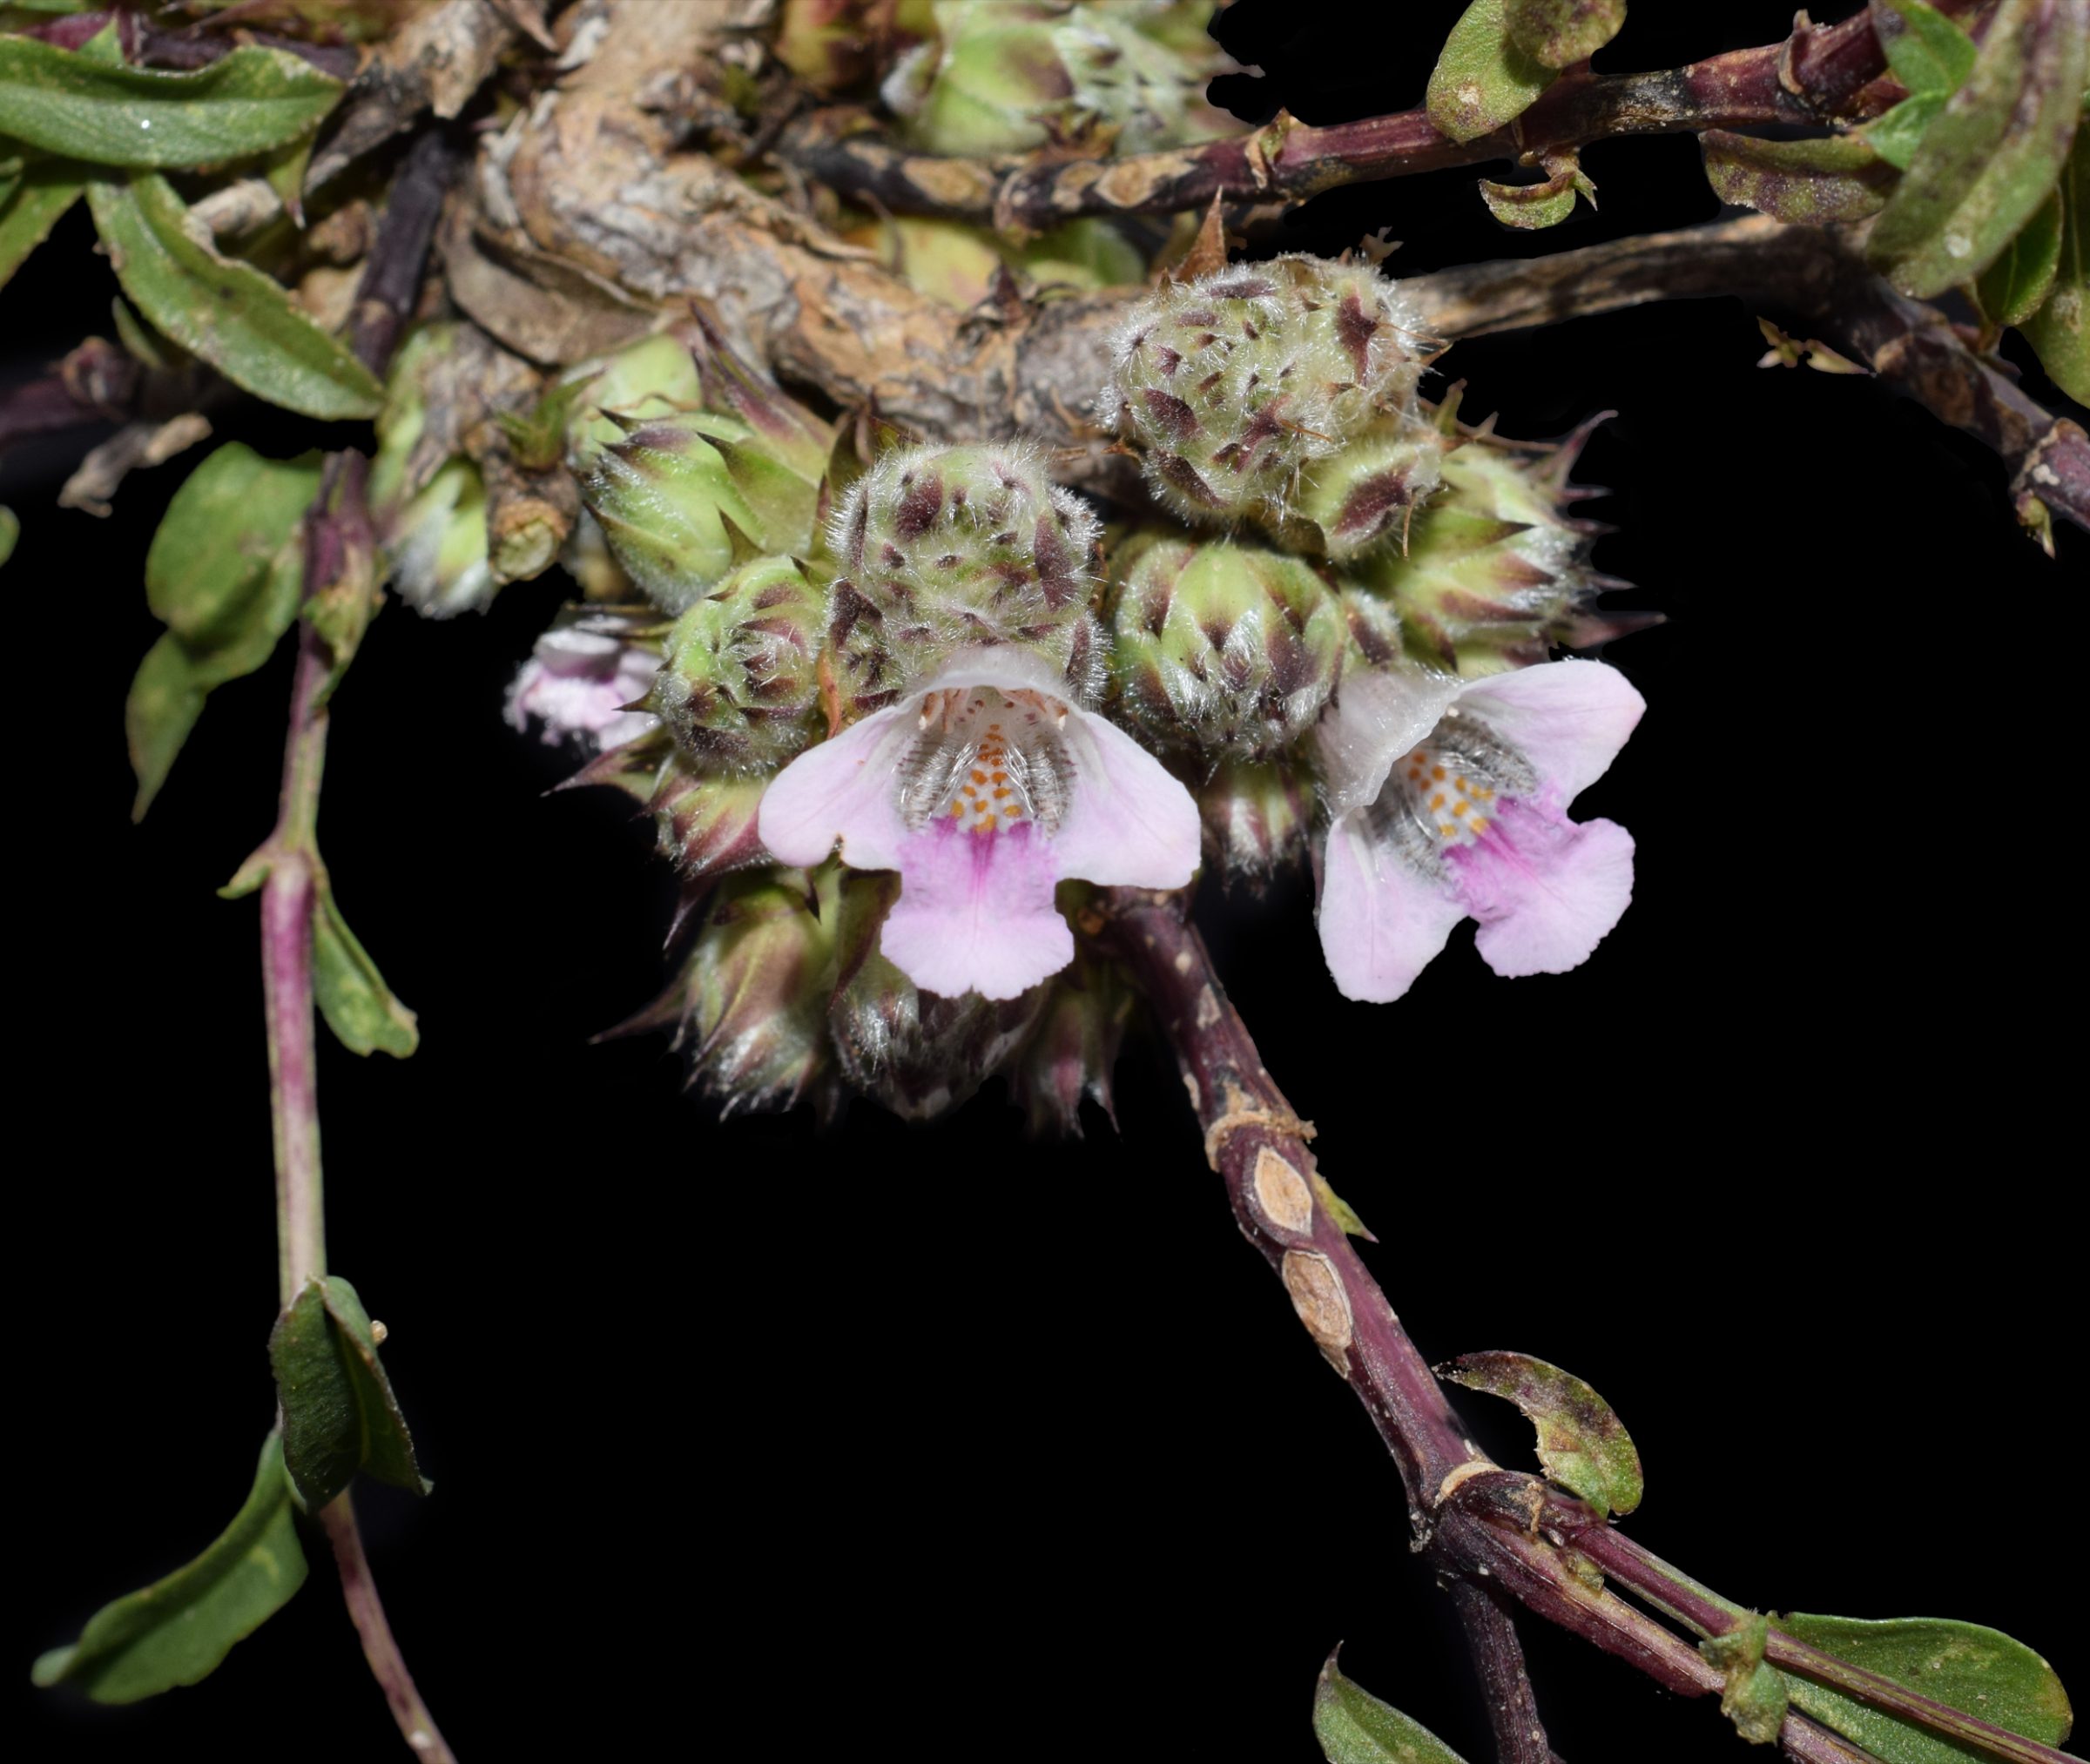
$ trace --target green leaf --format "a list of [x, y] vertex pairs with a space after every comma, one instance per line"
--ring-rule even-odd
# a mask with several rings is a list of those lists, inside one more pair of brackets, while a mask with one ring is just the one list
[[1539, 230], [1564, 222], [1572, 214], [1578, 194], [1588, 197], [1594, 205], [1594, 185], [1577, 167], [1573, 155], [1566, 155], [1563, 163], [1548, 155], [1549, 176], [1541, 183], [1515, 185], [1479, 179], [1479, 189], [1491, 213], [1500, 224], [1521, 230]]
[[420, 1475], [408, 1431], [380, 1362], [373, 1327], [353, 1287], [337, 1276], [311, 1280], [280, 1316], [270, 1337], [270, 1353], [277, 1380], [283, 1437], [283, 1459], [293, 1498], [304, 1511], [318, 1511], [339, 1495], [361, 1470], [381, 1480], [427, 1493], [430, 1486]]
[[1788, 142], [1768, 141], [1716, 129], [1699, 137], [1709, 184], [1723, 202], [1754, 207], [1791, 224], [1820, 225], [1857, 219], [1879, 211], [1896, 180], [1896, 170], [1862, 139], [1853, 136]]
[[20, 526], [18, 518], [10, 508], [0, 504], [0, 566], [4, 566], [12, 555], [19, 537]]
[[1748, 1613], [1731, 1631], [1706, 1638], [1698, 1644], [1701, 1653], [1724, 1675], [1721, 1707], [1745, 1742], [1768, 1745], [1777, 1740], [1789, 1707], [1789, 1692], [1782, 1673], [1765, 1666], [1763, 1657], [1768, 1634], [1768, 1620], [1759, 1613]]
[[1857, 133], [1857, 137], [1869, 145], [1880, 157], [1898, 170], [1905, 170], [1912, 161], [1925, 133], [1945, 106], [1948, 94], [1933, 91], [1914, 95], [1891, 108]]
[[417, 1017], [390, 992], [376, 966], [347, 926], [328, 886], [321, 891], [314, 927], [314, 984], [319, 1005], [330, 1028], [345, 1047], [361, 1056], [380, 1050], [398, 1059], [412, 1055], [418, 1045]]
[[242, 443], [230, 442], [217, 448], [195, 468], [176, 493], [152, 542], [145, 564], [145, 591], [152, 611], [187, 643], [207, 649], [242, 624], [280, 550], [293, 535], [318, 490], [323, 462], [316, 451], [285, 461], [266, 459]]
[[259, 154], [310, 132], [339, 99], [343, 85], [287, 50], [246, 45], [192, 72], [164, 71], [107, 63], [32, 37], [0, 37], [0, 130], [46, 151], [105, 166], [190, 167]]
[[1539, 64], [1558, 70], [1592, 55], [1616, 36], [1626, 18], [1626, 0], [1507, 0], [1506, 16], [1508, 32], [1515, 45]]
[[1552, 84], [1555, 72], [1523, 52], [1510, 37], [1505, 18], [1505, 0], [1473, 0], [1453, 27], [1428, 82], [1425, 102], [1431, 123], [1446, 137], [1461, 143], [1486, 135], [1521, 114]]
[[2064, 192], [2069, 176], [2065, 172], [2062, 185], [1983, 274], [1976, 286], [1976, 298], [1982, 313], [1993, 324], [2021, 327], [2039, 309], [2054, 286], [2060, 266], [2064, 227]]
[[77, 1644], [45, 1653], [33, 1665], [32, 1679], [40, 1687], [69, 1682], [98, 1702], [122, 1704], [199, 1681], [213, 1671], [234, 1646], [288, 1601], [306, 1579], [307, 1564], [295, 1533], [279, 1437], [272, 1431], [264, 1444], [250, 1493], [231, 1525], [200, 1556], [159, 1581], [106, 1605], [88, 1620]]
[[2063, 227], [2053, 288], [2042, 305], [2019, 325], [2050, 378], [2069, 396], [2081, 403], [2090, 403], [2090, 127], [2080, 131], [2060, 186], [2063, 212]]
[[2066, 158], [2076, 127], [2090, 46], [2082, 0], [2000, 0], [1971, 74], [1930, 125], [1867, 239], [1867, 258], [1905, 293], [1927, 299], [1979, 276], [2046, 202]]
[[[1976, 1624], [1935, 1619], [1860, 1619], [1796, 1613], [1774, 1618], [1774, 1628], [1822, 1652], [2044, 1745], [2058, 1747], [2069, 1734], [2073, 1716], [2066, 1693], [2052, 1667], [2033, 1650], [1997, 1630]], [[1784, 1673], [1792, 1703], [1889, 1764], [1969, 1764], [1992, 1755], [1972, 1744], [1955, 1742], [1788, 1670]]]
[[186, 230], [186, 207], [163, 177], [143, 172], [123, 183], [93, 180], [87, 190], [97, 226], [126, 294], [158, 330], [248, 391], [273, 403], [321, 419], [374, 417], [381, 403], [381, 387], [349, 350], [299, 311], [281, 286], [250, 266], [224, 257]]
[[1317, 1684], [1313, 1712], [1314, 1734], [1329, 1764], [1464, 1764], [1459, 1755], [1425, 1727], [1346, 1679], [1339, 1670], [1338, 1649], [1325, 1664]]
[[1878, 30], [1891, 71], [1911, 95], [1932, 93], [1946, 97], [1964, 83], [1975, 64], [1978, 50], [1972, 39], [1958, 24], [1922, 0], [1879, 0], [1899, 16], [1905, 28], [1899, 30]]
[[295, 616], [302, 585], [301, 515], [318, 488], [321, 457], [314, 452], [287, 461], [268, 461], [239, 443], [227, 443], [206, 458], [176, 493], [148, 551], [145, 587], [150, 605], [172, 628], [149, 650], [134, 679], [125, 707], [126, 731], [138, 789], [132, 818], [142, 819], [198, 719], [209, 690], [260, 668]]
[[67, 161], [44, 161], [26, 166], [3, 202], [0, 202], [0, 288], [4, 286], [28, 256], [39, 246], [85, 188], [84, 169]]
[[1550, 1478], [1581, 1497], [1599, 1512], [1628, 1513], [1639, 1504], [1644, 1485], [1637, 1451], [1615, 1412], [1588, 1384], [1554, 1365], [1520, 1353], [1496, 1351], [1464, 1356], [1436, 1369], [1440, 1377], [1512, 1401], [1535, 1426], [1538, 1458]]

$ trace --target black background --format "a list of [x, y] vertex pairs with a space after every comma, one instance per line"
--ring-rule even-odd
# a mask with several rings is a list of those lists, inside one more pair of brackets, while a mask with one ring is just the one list
[[[588, 1041], [651, 994], [670, 895], [649, 837], [606, 792], [543, 797], [563, 762], [502, 724], [502, 685], [562, 597], [550, 579], [507, 590], [484, 620], [380, 620], [336, 710], [321, 835], [347, 912], [425, 1029], [411, 1062], [321, 1055], [332, 1259], [393, 1331], [386, 1356], [438, 1488], [425, 1504], [377, 1488], [359, 1497], [374, 1565], [425, 1693], [465, 1759], [670, 1753], [751, 1724], [764, 1754], [1191, 1755], [1305, 1762], [1314, 1671], [1338, 1640], [1352, 1673], [1482, 1761], [1489, 1744], [1444, 1603], [1409, 1555], [1399, 1483], [1352, 1395], [1327, 1373], [1232, 1223], [1164, 1054], [1136, 1040], [1121, 1067], [1119, 1120], [1073, 1147], [1030, 1144], [996, 1086], [939, 1126], [910, 1130], [866, 1105], [827, 1134], [799, 1118], [716, 1122], [661, 1041]], [[1610, 652], [1650, 701], [1642, 730], [1580, 811], [1621, 820], [1639, 840], [1638, 899], [1593, 960], [1568, 977], [1497, 980], [1461, 936], [1398, 1007], [1345, 1003], [1321, 969], [1304, 884], [1202, 906], [1222, 971], [1340, 1188], [1381, 1237], [1367, 1256], [1426, 1354], [1521, 1348], [1588, 1377], [1633, 1427], [1650, 1480], [1635, 1535], [1728, 1594], [1770, 1608], [1966, 1616], [2019, 1633], [2081, 1691], [2090, 1666], [2061, 1591], [2083, 1572], [2077, 1492], [2060, 1456], [2080, 1404], [2080, 1241], [2057, 1222], [2080, 888], [2057, 859], [2082, 767], [2042, 732], [2080, 636], [2081, 535], [2052, 563], [2015, 530], [1994, 458], [1867, 382], [1757, 367], [1753, 313], [1714, 299], [1460, 345], [1444, 365], [1512, 435], [1548, 437], [1608, 407], [1579, 477], [1611, 488], [1596, 561], [1672, 622]], [[125, 1710], [27, 1690], [26, 1666], [109, 1598], [185, 1559], [233, 1510], [269, 1417], [274, 1254], [254, 906], [212, 895], [272, 821], [288, 658], [215, 697], [147, 824], [131, 827], [120, 704], [152, 630], [138, 584], [158, 514], [195, 456], [130, 481], [105, 523], [51, 502], [88, 434], [24, 448], [6, 467], [24, 535], [6, 578], [13, 735], [16, 1078], [14, 1662], [29, 1756], [402, 1757], [320, 1560], [307, 1590], [202, 1686]], [[1338, 192], [1309, 206], [1299, 242], [1330, 251], [1389, 226], [1401, 273], [1714, 218], [1688, 137], [1592, 149], [1602, 211], [1540, 236], [1499, 230], [1461, 172]], [[1266, 81], [1224, 96], [1325, 122], [1414, 104], [1455, 5], [1352, 10], [1242, 0], [1227, 37]], [[1555, 1747], [1571, 1759], [1737, 1757], [1721, 1719], [1534, 1622], [1525, 1626]], [[77, 213], [5, 297], [10, 378], [102, 328], [112, 283]], [[1637, 12], [1603, 65], [1652, 68], [1782, 35], [1790, 7], [1729, 1]], [[248, 411], [218, 431], [283, 453], [313, 443], [312, 428]], [[1507, 1464], [1528, 1463], [1521, 1423], [1468, 1399], [1475, 1435]]]

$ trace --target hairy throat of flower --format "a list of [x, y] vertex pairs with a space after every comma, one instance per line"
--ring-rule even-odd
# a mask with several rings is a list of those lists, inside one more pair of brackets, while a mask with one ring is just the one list
[[897, 772], [898, 806], [906, 826], [917, 833], [940, 824], [984, 838], [1026, 826], [1050, 838], [1064, 818], [1071, 769], [1062, 733], [1069, 705], [1041, 691], [979, 687], [927, 692], [920, 703], [917, 734]]
[[1489, 832], [1500, 799], [1528, 797], [1537, 791], [1540, 779], [1527, 759], [1482, 721], [1453, 707], [1423, 741], [1396, 761], [1379, 795], [1365, 811], [1368, 825], [1415, 869], [1433, 876], [1443, 873], [1446, 851], [1480, 841]]

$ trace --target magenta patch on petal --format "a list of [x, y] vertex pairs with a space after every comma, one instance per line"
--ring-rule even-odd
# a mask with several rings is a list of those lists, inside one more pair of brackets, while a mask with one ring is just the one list
[[1569, 822], [1554, 802], [1503, 801], [1486, 835], [1446, 850], [1462, 904], [1479, 924], [1475, 945], [1492, 969], [1507, 977], [1568, 971], [1581, 964], [1618, 922], [1632, 897], [1634, 845], [1626, 831], [1610, 821]]
[[1055, 870], [1049, 845], [1024, 824], [980, 833], [953, 820], [944, 820], [902, 842], [898, 854], [903, 889], [882, 930], [880, 951], [921, 990], [948, 997], [974, 990], [990, 1000], [1015, 998], [1067, 965], [1075, 955], [1071, 932], [1054, 905]]

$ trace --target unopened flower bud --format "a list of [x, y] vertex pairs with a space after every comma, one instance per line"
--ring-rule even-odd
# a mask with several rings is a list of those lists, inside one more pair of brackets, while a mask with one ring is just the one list
[[900, 890], [900, 877], [890, 872], [846, 872], [838, 929], [839, 980], [828, 1019], [839, 1067], [851, 1086], [907, 1120], [929, 1120], [965, 1101], [1020, 1047], [1043, 1005], [1048, 988], [1042, 984], [1012, 999], [993, 1001], [973, 991], [949, 997], [923, 993], [877, 950], [879, 932]]
[[1190, 282], [1157, 288], [1137, 305], [1115, 339], [1113, 376], [1103, 397], [1106, 415], [1141, 448], [1156, 495], [1189, 520], [1230, 522], [1249, 518], [1280, 531], [1307, 467], [1339, 452], [1386, 414], [1407, 414], [1427, 349], [1419, 318], [1403, 294], [1372, 267], [1295, 255], [1224, 267]]
[[1209, 753], [1266, 754], [1284, 748], [1311, 725], [1333, 687], [1341, 659], [1344, 630], [1335, 598], [1305, 561], [1262, 548], [1218, 541], [1203, 543], [1158, 535], [1135, 541], [1124, 562], [1115, 612], [1113, 662], [1127, 707], [1158, 735]]
[[816, 731], [819, 716], [818, 660], [823, 621], [822, 600], [788, 557], [757, 559], [732, 571], [679, 616], [666, 641], [662, 668], [651, 701], [681, 746], [710, 770], [767, 770], [802, 750]]
[[1051, 981], [1035, 1030], [1006, 1069], [1013, 1101], [1024, 1110], [1034, 1134], [1082, 1137], [1081, 1106], [1084, 1097], [1093, 1099], [1115, 1125], [1112, 1074], [1134, 1003], [1134, 993], [1116, 967], [1081, 955]]
[[1203, 102], [1203, 88], [1228, 63], [1209, 36], [1183, 31], [1171, 6], [1072, 4], [1069, 0], [938, 0], [934, 11], [939, 37], [903, 57], [880, 90], [889, 106], [906, 118], [912, 139], [929, 151], [951, 154], [1021, 152], [1048, 143], [1105, 131], [1126, 151], [1143, 151], [1224, 133], [1230, 124]]
[[1303, 851], [1311, 820], [1311, 797], [1297, 768], [1282, 763], [1229, 758], [1195, 791], [1203, 826], [1205, 849], [1228, 881], [1244, 880], [1257, 889], [1278, 869], [1295, 859]]
[[623, 441], [633, 425], [696, 410], [704, 401], [696, 362], [686, 341], [669, 333], [651, 334], [601, 360], [571, 371], [563, 383], [580, 387], [568, 420], [569, 460], [576, 472], [585, 473], [600, 450]]
[[1418, 508], [1439, 484], [1442, 441], [1436, 429], [1419, 420], [1398, 414], [1385, 415], [1335, 454], [1308, 467], [1293, 511], [1298, 524], [1306, 528], [1311, 549], [1339, 563], [1385, 547], [1400, 549]]
[[1016, 444], [900, 449], [885, 454], [853, 488], [838, 513], [829, 540], [839, 567], [829, 611], [838, 650], [853, 643], [896, 676], [893, 689], [960, 649], [1011, 643], [1042, 648], [1059, 665], [1084, 665], [1092, 554], [1100, 527], [1080, 498], [1049, 481], [1035, 448]]
[[761, 555], [761, 524], [741, 495], [711, 436], [718, 420], [700, 414], [664, 418], [635, 426], [622, 441], [601, 450], [582, 485], [583, 495], [618, 562], [644, 592], [669, 611], [679, 611], [725, 576], [741, 554]]
[[[793, 481], [817, 486], [827, 469], [835, 439], [833, 428], [787, 394], [733, 349], [711, 312], [699, 305], [696, 313], [696, 334], [691, 344], [705, 409], [738, 420], [751, 433], [745, 443], [721, 435], [717, 441], [731, 461], [738, 449], [787, 474]], [[760, 508], [763, 498], [751, 488], [749, 500]]]
[[650, 805], [655, 814], [660, 850], [688, 880], [725, 873], [769, 859], [758, 832], [759, 802], [769, 780], [758, 776], [698, 773], [679, 756], [663, 772]]
[[829, 865], [816, 872], [765, 870], [729, 878], [718, 885], [683, 973], [663, 1007], [679, 1009], [684, 1038], [694, 1040], [692, 1080], [723, 1103], [725, 1114], [741, 1108], [786, 1108], [819, 1090], [829, 1061], [826, 1017], [835, 965], [834, 899], [839, 883], [839, 866]]
[[1558, 449], [1521, 450], [1476, 438], [1443, 455], [1443, 487], [1410, 524], [1406, 553], [1387, 549], [1365, 557], [1344, 573], [1352, 639], [1397, 620], [1403, 650], [1412, 659], [1473, 677], [1545, 660], [1554, 644], [1575, 646], [1603, 641], [1656, 623], [1657, 616], [1594, 612], [1591, 603], [1611, 582], [1586, 568], [1588, 528], [1564, 515], [1565, 476], [1582, 438], [1579, 435]]
[[484, 610], [498, 588], [490, 568], [484, 488], [479, 470], [469, 461], [458, 457], [442, 467], [419, 493], [391, 506], [380, 522], [381, 542], [390, 567], [390, 582], [405, 599], [427, 616], [445, 617], [467, 610]]

